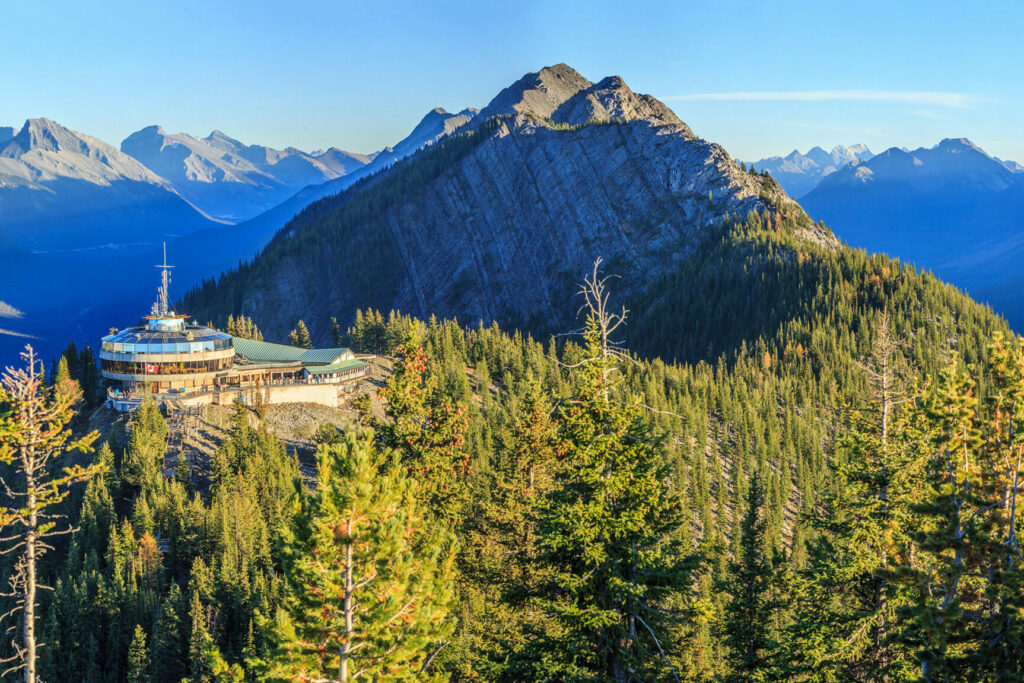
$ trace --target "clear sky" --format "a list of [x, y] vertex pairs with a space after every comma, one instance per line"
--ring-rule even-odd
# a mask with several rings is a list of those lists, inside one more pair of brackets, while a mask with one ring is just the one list
[[367, 153], [402, 139], [429, 109], [479, 107], [522, 74], [564, 61], [592, 80], [620, 74], [633, 89], [664, 99], [700, 136], [722, 143], [735, 156], [748, 160], [818, 145], [866, 143], [876, 152], [890, 146], [930, 146], [943, 137], [968, 137], [994, 155], [1024, 162], [1024, 2], [1014, 0], [971, 3], [855, 0], [800, 2], [711, 1], [475, 2], [360, 0], [157, 0], [4, 3], [0, 53], [0, 125], [20, 126], [25, 118], [44, 116], [114, 144], [141, 127], [156, 123], [169, 131], [205, 135], [216, 128], [246, 142], [311, 149], [330, 146]]

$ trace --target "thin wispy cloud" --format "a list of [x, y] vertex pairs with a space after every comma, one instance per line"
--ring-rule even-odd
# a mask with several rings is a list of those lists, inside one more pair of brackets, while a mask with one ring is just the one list
[[893, 102], [942, 107], [969, 108], [985, 99], [972, 94], [929, 91], [855, 90], [813, 90], [809, 91], [754, 91], [715, 93], [699, 93], [664, 97], [665, 100], [686, 101], [702, 100], [713, 101], [862, 101]]

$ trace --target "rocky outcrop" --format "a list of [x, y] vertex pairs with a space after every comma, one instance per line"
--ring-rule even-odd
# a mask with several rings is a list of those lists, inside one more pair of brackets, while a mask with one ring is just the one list
[[643, 121], [652, 125], [677, 127], [677, 132], [689, 138], [694, 137], [692, 131], [664, 104], [652, 96], [634, 93], [619, 76], [612, 76], [576, 93], [557, 108], [551, 117], [554, 121], [575, 124], [583, 124], [596, 121], [602, 122], [617, 121]]
[[526, 75], [499, 93], [480, 113], [476, 120], [481, 122], [495, 116], [515, 116], [519, 114], [528, 114], [549, 119], [559, 107], [576, 94], [594, 85], [566, 64], [558, 64]]

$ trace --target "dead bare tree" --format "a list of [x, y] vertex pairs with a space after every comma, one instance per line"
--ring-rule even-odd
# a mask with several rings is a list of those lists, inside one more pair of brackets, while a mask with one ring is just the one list
[[58, 474], [52, 472], [54, 458], [72, 451], [88, 452], [99, 434], [95, 431], [75, 439], [67, 426], [74, 416], [74, 406], [79, 396], [73, 391], [48, 389], [43, 382], [42, 366], [30, 344], [21, 355], [25, 368], [7, 368], [0, 379], [0, 461], [14, 466], [11, 481], [0, 478], [0, 486], [6, 498], [6, 505], [0, 509], [0, 527], [9, 532], [0, 538], [0, 555], [18, 554], [9, 592], [2, 595], [13, 601], [13, 605], [0, 619], [16, 620], [6, 631], [11, 635], [15, 654], [1, 662], [9, 665], [1, 676], [23, 670], [25, 683], [35, 683], [37, 650], [43, 645], [37, 641], [36, 628], [37, 591], [50, 588], [38, 582], [37, 562], [52, 547], [46, 539], [72, 532], [63, 516], [52, 511], [68, 494], [73, 483], [87, 481], [98, 472], [98, 466], [71, 465]]
[[592, 273], [585, 278], [578, 295], [584, 296], [584, 304], [577, 310], [577, 315], [585, 310], [593, 317], [600, 331], [601, 337], [601, 353], [603, 359], [620, 359], [628, 357], [622, 346], [622, 342], [612, 341], [612, 335], [617, 329], [625, 324], [629, 311], [623, 306], [619, 312], [613, 313], [609, 305], [610, 293], [607, 286], [607, 282], [617, 275], [600, 276], [600, 269], [603, 259], [599, 257], [594, 261]]
[[[897, 337], [893, 331], [888, 310], [882, 312], [872, 345], [870, 356], [860, 364], [868, 379], [871, 389], [871, 396], [878, 406], [877, 412], [881, 468], [877, 495], [882, 516], [888, 514], [890, 482], [893, 474], [889, 464], [891, 457], [889, 450], [889, 429], [893, 410], [897, 406], [913, 399], [906, 379], [909, 369], [902, 350], [907, 346], [906, 340]], [[875, 634], [876, 648], [881, 649], [888, 636], [888, 589], [886, 580], [883, 576], [876, 579], [874, 600], [879, 617], [879, 624]], [[888, 562], [888, 551], [884, 543], [880, 546], [880, 557], [883, 568]]]

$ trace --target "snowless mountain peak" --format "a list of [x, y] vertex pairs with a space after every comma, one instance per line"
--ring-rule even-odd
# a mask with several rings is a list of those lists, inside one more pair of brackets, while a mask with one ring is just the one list
[[982, 154], [988, 157], [989, 155], [982, 149], [967, 138], [962, 137], [960, 138], [946, 138], [940, 141], [933, 149], [954, 153], [958, 153], [966, 151], [974, 151]]
[[293, 147], [278, 150], [267, 146], [246, 144], [217, 129], [202, 138], [183, 133], [168, 134], [158, 126], [150, 126], [130, 135], [121, 144], [121, 150], [169, 181], [179, 193], [195, 205], [218, 219], [235, 221], [247, 219], [277, 205], [308, 185], [316, 185], [345, 175], [366, 165], [370, 160], [361, 156], [327, 152], [322, 159]]
[[650, 95], [634, 93], [620, 76], [614, 75], [593, 83], [566, 64], [556, 64], [525, 75], [502, 91], [475, 117], [479, 123], [495, 116], [514, 116], [519, 123], [527, 123], [532, 118], [549, 119], [558, 123], [581, 125], [593, 121], [642, 121], [652, 125], [671, 125], [691, 139], [694, 135], [669, 107]]
[[90, 184], [107, 185], [112, 182], [125, 180], [167, 187], [167, 182], [134, 159], [101, 140], [74, 131], [46, 118], [28, 119], [20, 130], [8, 140], [0, 144], [0, 185], [22, 182], [33, 184], [61, 179], [83, 181]]
[[502, 90], [478, 115], [478, 120], [483, 121], [498, 115], [516, 115], [530, 113], [548, 119], [561, 104], [577, 93], [594, 84], [567, 65], [563, 63], [543, 68], [537, 72], [528, 73], [514, 83]]

